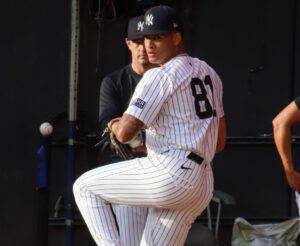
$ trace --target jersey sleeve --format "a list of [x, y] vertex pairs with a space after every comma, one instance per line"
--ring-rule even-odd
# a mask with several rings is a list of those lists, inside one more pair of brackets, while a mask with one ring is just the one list
[[217, 116], [218, 117], [220, 118], [224, 116], [223, 99], [223, 85], [221, 80], [218, 74], [213, 70], [213, 80], [215, 81], [216, 89], [216, 103], [215, 108]]
[[300, 96], [299, 96], [294, 100], [299, 110], [300, 110]]
[[100, 126], [103, 130], [105, 128], [107, 124], [110, 120], [119, 116], [122, 115], [119, 104], [118, 99], [118, 95], [116, 85], [112, 79], [108, 76], [103, 79], [103, 80], [100, 87], [99, 110], [99, 120]]
[[147, 126], [151, 124], [159, 112], [163, 104], [172, 92], [172, 84], [170, 78], [163, 71], [158, 68], [150, 70], [146, 72], [136, 88], [129, 105], [125, 113], [129, 114], [140, 120]]

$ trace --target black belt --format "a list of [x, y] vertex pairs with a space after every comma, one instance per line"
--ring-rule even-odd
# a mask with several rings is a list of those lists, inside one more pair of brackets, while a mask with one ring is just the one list
[[200, 165], [201, 165], [204, 159], [200, 156], [192, 152], [191, 153], [187, 155], [187, 158], [199, 164]]

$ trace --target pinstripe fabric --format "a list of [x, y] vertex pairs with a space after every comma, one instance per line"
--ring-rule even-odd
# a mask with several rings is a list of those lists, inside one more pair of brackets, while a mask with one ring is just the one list
[[[152, 69], [146, 72], [136, 88], [136, 89], [126, 113], [130, 114], [144, 122], [148, 127], [146, 132], [147, 144], [147, 148], [159, 153], [160, 152], [171, 149], [183, 149], [193, 151], [197, 153], [204, 158], [207, 162], [211, 162], [215, 152], [218, 130], [219, 118], [224, 116], [222, 100], [222, 84], [220, 79], [214, 70], [203, 61], [189, 56], [177, 56], [161, 67]], [[208, 100], [216, 112], [216, 117], [210, 117], [201, 121], [195, 112], [194, 99], [191, 88], [191, 79], [198, 78], [203, 82], [207, 76], [212, 82], [213, 92], [208, 85], [205, 85]], [[134, 103], [138, 98], [146, 102], [143, 108], [136, 107]], [[201, 100], [198, 104], [203, 112], [205, 110], [205, 106]], [[197, 93], [201, 94], [201, 88], [196, 86]]]
[[112, 208], [115, 214], [116, 219], [118, 226], [120, 237], [124, 242], [125, 245], [137, 246], [141, 245], [140, 244], [144, 229], [148, 213], [148, 209], [146, 208], [136, 207], [132, 207], [120, 205], [112, 205]]
[[300, 195], [296, 190], [295, 192], [295, 196], [298, 209], [299, 213], [300, 216]]
[[[77, 205], [94, 239], [98, 245], [133, 246], [126, 242], [122, 241], [118, 232], [115, 219], [112, 213], [111, 204], [129, 205], [135, 207], [145, 207], [149, 208], [141, 243], [142, 246], [183, 246], [191, 225], [196, 218], [207, 206], [212, 197], [213, 187], [213, 176], [210, 163], [214, 155], [217, 141], [219, 118], [224, 115], [222, 101], [222, 84], [217, 74], [204, 62], [186, 55], [175, 57], [161, 67], [150, 70], [144, 74], [143, 79], [139, 82], [126, 113], [130, 114], [144, 122], [147, 127], [146, 143], [148, 151], [147, 157], [111, 164], [86, 172], [76, 180], [73, 191]], [[187, 155], [192, 151], [200, 155], [205, 159], [201, 165], [188, 159]]]
[[[203, 164], [199, 165], [190, 160], [175, 158], [163, 155], [150, 155], [150, 156], [129, 161], [117, 163], [105, 166], [89, 171], [76, 180], [74, 187], [74, 193], [76, 202], [89, 229], [94, 239], [98, 245], [126, 245], [120, 239], [111, 209], [110, 204], [124, 204], [151, 208], [146, 223], [144, 233], [142, 240], [141, 245], [165, 246], [166, 245], [183, 245], [187, 234], [191, 224], [194, 220], [205, 208], [208, 204], [212, 196], [213, 186], [213, 178], [210, 165]], [[182, 164], [189, 169], [181, 169]]]

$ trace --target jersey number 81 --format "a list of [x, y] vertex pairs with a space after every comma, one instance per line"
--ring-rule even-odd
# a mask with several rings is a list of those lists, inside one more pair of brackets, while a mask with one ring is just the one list
[[[209, 118], [213, 116], [216, 116], [216, 112], [213, 108], [208, 98], [207, 97], [207, 91], [205, 85], [208, 85], [211, 91], [212, 96], [213, 94], [213, 87], [212, 82], [209, 76], [205, 76], [204, 81], [198, 78], [193, 78], [191, 81], [191, 86], [192, 94], [194, 98], [194, 103], [197, 116], [201, 119], [204, 119]], [[205, 110], [201, 111], [200, 104], [200, 102], [204, 102], [204, 104]], [[200, 92], [199, 94], [199, 90], [197, 90], [197, 86], [201, 87], [200, 88]]]

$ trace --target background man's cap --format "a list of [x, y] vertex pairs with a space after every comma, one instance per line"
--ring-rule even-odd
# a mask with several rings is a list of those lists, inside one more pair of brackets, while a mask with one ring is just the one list
[[143, 16], [137, 16], [139, 17], [135, 17], [129, 20], [127, 32], [127, 39], [132, 40], [136, 40], [143, 39], [144, 37], [142, 33], [142, 32], [144, 28], [144, 23]]
[[143, 32], [144, 36], [149, 35], [160, 35], [172, 32], [181, 31], [182, 31], [182, 28], [179, 16], [177, 11], [173, 8], [169, 6], [165, 5], [160, 5], [151, 8], [146, 11], [144, 15], [144, 30]]

